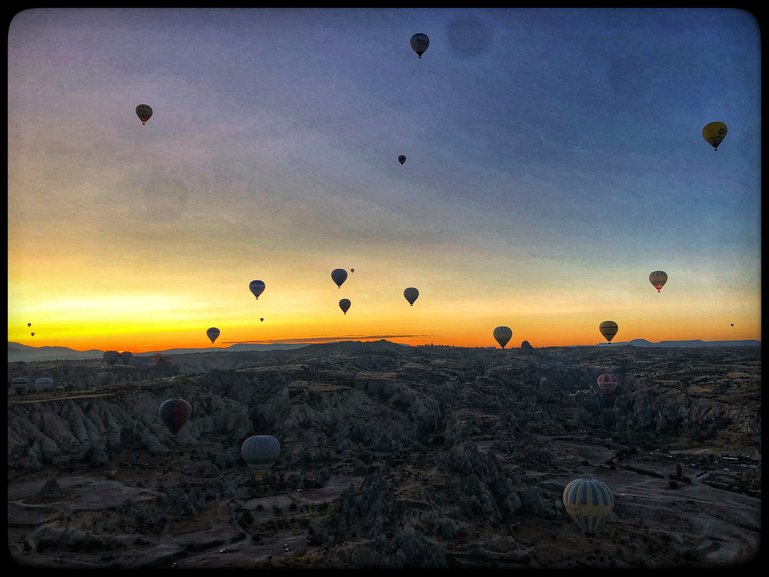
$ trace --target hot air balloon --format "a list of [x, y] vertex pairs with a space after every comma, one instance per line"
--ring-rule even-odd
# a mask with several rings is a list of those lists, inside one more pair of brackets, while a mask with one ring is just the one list
[[191, 416], [192, 406], [186, 400], [180, 399], [168, 399], [161, 404], [158, 411], [161, 420], [174, 435], [184, 426]]
[[731, 324], [732, 328], [734, 325], [732, 322]]
[[220, 330], [218, 328], [214, 327], [209, 327], [211, 328], [207, 329], [206, 334], [213, 344], [220, 334]]
[[120, 353], [120, 357], [124, 365], [127, 365], [131, 362], [133, 354], [129, 351], [124, 351]]
[[136, 113], [143, 125], [149, 120], [153, 113], [152, 109], [149, 105], [145, 104], [139, 104], [136, 108]]
[[249, 288], [252, 293], [258, 301], [259, 294], [260, 296], [264, 290], [265, 290], [266, 286], [264, 282], [260, 280], [252, 280], [249, 284]]
[[428, 49], [429, 45], [429, 38], [426, 34], [422, 33], [415, 33], [410, 40], [410, 45], [412, 49], [418, 56], [421, 59], [422, 54]]
[[509, 327], [505, 326], [497, 326], [493, 331], [493, 335], [496, 341], [499, 343], [500, 347], [504, 349], [506, 344], [508, 343], [512, 336], [512, 331]]
[[350, 270], [351, 273], [354, 273], [354, 270], [356, 269], [352, 268]]
[[31, 327], [31, 323], [27, 323], [27, 326], [30, 327]]
[[109, 372], [99, 372], [96, 377], [96, 383], [99, 387], [111, 383], [114, 377], [113, 373]]
[[340, 308], [344, 313], [346, 316], [347, 309], [348, 311], [351, 305], [351, 301], [348, 299], [341, 299], [339, 302], [339, 306]]
[[717, 148], [725, 137], [727, 133], [727, 126], [721, 122], [711, 122], [706, 124], [702, 130], [702, 136], [717, 152]]
[[406, 299], [410, 304], [412, 306], [419, 296], [419, 292], [417, 288], [413, 287], [409, 287], [404, 290], [403, 294]]
[[607, 341], [611, 342], [611, 341], [618, 331], [618, 325], [613, 321], [604, 321], [599, 325], [599, 329], [601, 333], [606, 339]]
[[254, 470], [256, 479], [261, 479], [272, 466], [278, 458], [280, 454], [280, 443], [275, 437], [268, 435], [257, 435], [247, 438], [243, 443], [241, 449], [241, 455], [247, 466]]
[[606, 484], [599, 480], [585, 477], [572, 480], [566, 486], [563, 493], [563, 501], [564, 507], [569, 515], [585, 533], [591, 536], [602, 527], [612, 512], [614, 503], [613, 493]]
[[263, 322], [264, 320], [264, 318], [260, 318], [260, 322]]
[[54, 385], [53, 379], [49, 377], [40, 377], [35, 380], [33, 390], [38, 391], [44, 391], [53, 389]]
[[120, 359], [120, 355], [117, 351], [111, 350], [103, 353], [103, 360], [111, 366], [115, 364]]
[[406, 160], [406, 156], [404, 155], [399, 155], [398, 158], [398, 160], [402, 166], [404, 164]]
[[331, 277], [334, 283], [340, 288], [347, 278], [347, 274], [346, 270], [342, 269], [334, 269], [331, 273]]
[[653, 271], [649, 276], [649, 280], [653, 286], [657, 289], [658, 293], [660, 292], [662, 288], [665, 284], [668, 278], [667, 274], [663, 271]]
[[35, 332], [31, 332], [31, 336], [34, 337], [35, 336]]
[[617, 384], [617, 379], [614, 375], [607, 373], [600, 375], [597, 379], [597, 385], [600, 391], [606, 395], [610, 395], [614, 390]]

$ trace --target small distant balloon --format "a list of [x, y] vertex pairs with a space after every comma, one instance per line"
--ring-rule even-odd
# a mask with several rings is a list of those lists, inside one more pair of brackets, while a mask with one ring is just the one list
[[419, 296], [419, 292], [417, 288], [413, 287], [409, 287], [404, 290], [404, 296], [411, 306], [412, 306]]
[[34, 337], [35, 336], [35, 332], [31, 332], [31, 336]]
[[[734, 325], [734, 323], [731, 323], [732, 328]], [[34, 333], [33, 332], [33, 334], [34, 334]]]
[[103, 352], [103, 360], [111, 366], [115, 364], [120, 359], [120, 355], [117, 351], [113, 350]]
[[174, 435], [184, 426], [191, 416], [192, 407], [190, 403], [182, 399], [168, 399], [161, 404], [158, 411], [161, 420]]
[[398, 158], [398, 160], [402, 166], [404, 164], [406, 160], [406, 156], [404, 155], [399, 155]]
[[351, 301], [348, 299], [341, 299], [339, 302], [339, 306], [342, 311], [346, 316], [346, 313], [349, 309], [351, 305]]
[[27, 323], [27, 326], [30, 327], [31, 327], [31, 323]]
[[421, 59], [422, 54], [428, 49], [429, 45], [429, 38], [426, 34], [422, 33], [415, 33], [410, 40], [410, 45], [412, 49], [418, 56]]
[[509, 327], [505, 326], [497, 326], [493, 331], [493, 336], [500, 346], [500, 347], [504, 349], [506, 345], [512, 337], [512, 331]]
[[706, 124], [702, 130], [702, 136], [714, 149], [716, 152], [718, 147], [725, 137], [727, 133], [727, 126], [721, 122], [711, 122]]
[[152, 109], [149, 105], [145, 104], [139, 104], [136, 108], [136, 113], [143, 125], [149, 120], [153, 113]]
[[258, 301], [258, 297], [262, 294], [266, 287], [265, 283], [261, 280], [252, 280], [249, 284], [249, 289]]
[[350, 270], [351, 273], [354, 273], [354, 270], [356, 269], [352, 268]]
[[260, 322], [263, 322], [264, 320], [264, 318], [260, 318]]
[[131, 362], [133, 354], [129, 351], [124, 351], [120, 353], [120, 357], [124, 365], [127, 365]]
[[667, 281], [668, 275], [663, 271], [653, 271], [649, 276], [649, 280], [653, 286], [657, 289], [658, 294]]
[[219, 329], [215, 327], [210, 327], [212, 328], [207, 329], [206, 334], [213, 344], [217, 338], [218, 338], [220, 334], [220, 330]]
[[342, 269], [334, 269], [331, 273], [331, 277], [334, 283], [340, 288], [347, 278], [348, 275], [346, 270]]
[[618, 331], [618, 325], [613, 321], [604, 321], [599, 324], [599, 329], [601, 333], [606, 339], [607, 341], [611, 342], [611, 341]]

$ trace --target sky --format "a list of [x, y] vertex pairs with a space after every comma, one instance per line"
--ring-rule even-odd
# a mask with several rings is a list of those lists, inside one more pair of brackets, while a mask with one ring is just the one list
[[[307, 342], [380, 339], [412, 345], [497, 346], [491, 332], [500, 324], [512, 328], [511, 346], [593, 345], [604, 341], [597, 326], [608, 319], [620, 326], [614, 340], [761, 339], [760, 30], [754, 15], [738, 9], [565, 9], [53, 8], [19, 11], [8, 28], [8, 340], [28, 345], [144, 351], [181, 347], [226, 347], [239, 342]], [[717, 151], [701, 137], [704, 124], [724, 121], [729, 131]], [[429, 35], [429, 48], [419, 59], [408, 42], [418, 32]], [[669, 280], [659, 294], [649, 281], [650, 272], [663, 269]], [[138, 104], [150, 104], [154, 114], [143, 126], [134, 111]], [[348, 279], [338, 288], [329, 275], [336, 267], [348, 270]], [[267, 286], [257, 300], [247, 286], [257, 278]], [[407, 286], [420, 290], [413, 307], [402, 296]], [[209, 326], [221, 329], [214, 346], [205, 335]], [[345, 315], [337, 304], [343, 297], [353, 303]]]

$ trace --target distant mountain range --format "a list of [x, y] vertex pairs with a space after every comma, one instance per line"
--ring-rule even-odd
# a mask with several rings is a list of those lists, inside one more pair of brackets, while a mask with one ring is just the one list
[[[254, 352], [306, 348], [309, 352], [322, 347], [330, 353], [346, 353], [364, 350], [373, 352], [396, 351], [410, 345], [397, 344], [383, 339], [376, 341], [341, 341], [311, 344], [298, 343], [252, 344], [234, 344], [226, 348], [181, 348], [139, 353], [133, 353], [137, 356], [149, 356], [159, 353], [173, 355], [198, 353]], [[51, 346], [33, 347], [14, 342], [8, 342], [8, 362], [101, 359], [104, 351], [95, 349], [84, 351], [78, 351], [65, 347]], [[611, 347], [626, 346], [671, 348], [704, 347], [761, 346], [761, 341], [755, 340], [709, 341], [698, 340], [664, 341], [654, 343], [644, 339], [635, 339], [627, 342], [605, 343], [597, 343], [599, 347]]]
[[612, 347], [621, 346], [651, 347], [670, 348], [714, 347], [741, 346], [761, 346], [761, 341], [755, 340], [735, 340], [713, 341], [704, 341], [699, 339], [693, 340], [667, 341], [662, 341], [655, 343], [649, 341], [645, 339], [635, 339], [626, 342], [598, 343], [597, 346], [603, 347], [608, 346]]

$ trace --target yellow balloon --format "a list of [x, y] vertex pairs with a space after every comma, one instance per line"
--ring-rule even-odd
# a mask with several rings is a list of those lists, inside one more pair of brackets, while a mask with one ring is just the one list
[[702, 130], [702, 137], [716, 150], [727, 134], [727, 126], [721, 122], [712, 122], [707, 124], [706, 124]]

